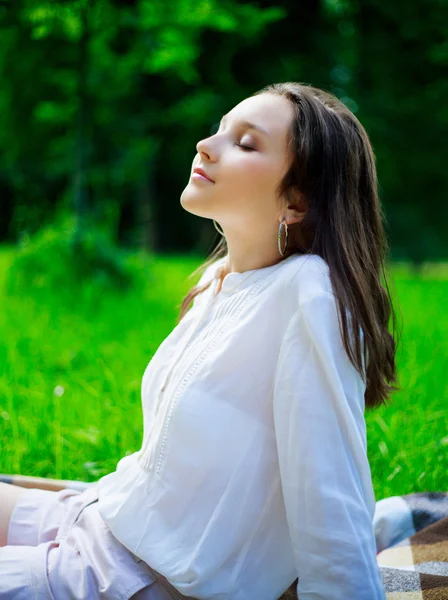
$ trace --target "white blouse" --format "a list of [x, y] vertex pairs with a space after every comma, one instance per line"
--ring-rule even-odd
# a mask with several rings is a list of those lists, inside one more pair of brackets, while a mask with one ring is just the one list
[[98, 481], [99, 512], [118, 540], [162, 575], [184, 595], [213, 600], [277, 600], [298, 576], [297, 592], [300, 600], [385, 600], [372, 525], [375, 501], [367, 455], [364, 410], [365, 382], [350, 362], [342, 344], [327, 263], [316, 255], [293, 255], [274, 265], [249, 271], [227, 273], [217, 294], [218, 274], [227, 257], [216, 260], [202, 275], [200, 283], [213, 279], [212, 285], [195, 299], [192, 307], [159, 347], [144, 372], [142, 383], [144, 430], [141, 450], [120, 459], [115, 470]]

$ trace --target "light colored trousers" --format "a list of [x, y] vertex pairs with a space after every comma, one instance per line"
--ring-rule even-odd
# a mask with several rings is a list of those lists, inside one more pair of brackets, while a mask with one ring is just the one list
[[123, 546], [112, 534], [98, 512], [96, 485], [92, 484], [82, 489], [65, 489], [56, 491], [26, 488], [14, 508], [9, 525], [7, 545], [0, 548], [0, 600], [134, 600], [180, 600], [185, 598], [158, 573]]

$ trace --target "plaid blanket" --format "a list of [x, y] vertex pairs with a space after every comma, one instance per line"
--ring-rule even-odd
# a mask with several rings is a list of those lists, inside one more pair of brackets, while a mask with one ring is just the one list
[[387, 600], [448, 600], [448, 493], [415, 493], [385, 499], [378, 502], [374, 524], [378, 550], [377, 560], [380, 566]]
[[[448, 600], [448, 493], [438, 493], [424, 492], [386, 498], [377, 502], [374, 520], [374, 526], [377, 548], [377, 559], [381, 571], [385, 593], [387, 600]], [[278, 600], [297, 600], [297, 578]]]

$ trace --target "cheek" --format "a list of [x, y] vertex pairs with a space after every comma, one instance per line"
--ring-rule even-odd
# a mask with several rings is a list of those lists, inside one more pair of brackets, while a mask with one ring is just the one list
[[267, 195], [271, 196], [276, 187], [281, 176], [281, 168], [273, 162], [272, 159], [262, 158], [254, 154], [253, 156], [245, 156], [233, 167], [229, 167], [226, 174], [226, 181], [235, 191], [239, 190], [248, 194], [252, 192], [258, 196], [263, 195]]

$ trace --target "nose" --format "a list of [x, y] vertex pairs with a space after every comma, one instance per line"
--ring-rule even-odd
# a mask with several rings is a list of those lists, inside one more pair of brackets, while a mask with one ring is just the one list
[[198, 153], [208, 161], [215, 161], [216, 157], [210, 141], [211, 138], [208, 138], [201, 140], [197, 143], [196, 148]]

